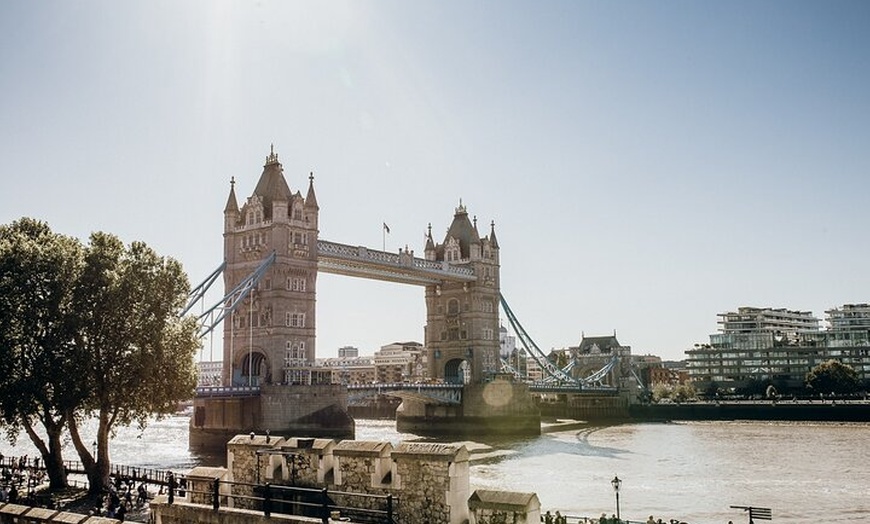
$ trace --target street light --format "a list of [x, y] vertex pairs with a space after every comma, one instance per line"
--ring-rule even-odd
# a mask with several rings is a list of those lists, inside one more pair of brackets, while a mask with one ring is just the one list
[[620, 522], [620, 517], [619, 496], [619, 492], [622, 482], [616, 475], [611, 481], [611, 485], [612, 485], [615, 493], [616, 501], [616, 512], [617, 522]]

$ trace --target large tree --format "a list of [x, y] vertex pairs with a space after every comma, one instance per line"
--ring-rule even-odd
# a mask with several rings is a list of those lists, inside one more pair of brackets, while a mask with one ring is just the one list
[[[62, 454], [62, 435], [65, 426], [88, 474], [91, 494], [99, 494], [109, 481], [109, 439], [118, 427], [136, 423], [143, 428], [151, 416], [173, 413], [179, 402], [193, 397], [195, 383], [194, 356], [199, 344], [195, 319], [179, 317], [190, 287], [179, 262], [159, 255], [139, 241], [127, 247], [115, 236], [96, 232], [85, 247], [75, 239], [53, 233], [46, 223], [26, 218], [0, 228], [0, 406], [3, 426], [10, 440], [25, 431], [43, 456], [53, 488], [67, 485]], [[96, 418], [97, 457], [81, 435], [80, 426]]]
[[820, 393], [851, 394], [861, 390], [862, 385], [857, 373], [852, 367], [835, 360], [829, 360], [814, 367], [806, 376], [806, 382], [809, 387]]
[[[76, 343], [80, 362], [86, 363], [81, 379], [88, 384], [88, 396], [80, 409], [67, 419], [73, 443], [87, 469], [92, 494], [108, 484], [110, 468], [108, 448], [109, 438], [118, 427], [136, 423], [144, 427], [149, 417], [173, 413], [180, 401], [192, 398], [196, 381], [194, 355], [199, 346], [195, 319], [178, 317], [189, 290], [187, 277], [177, 261], [159, 256], [145, 244], [136, 241], [126, 248], [117, 237], [103, 233], [94, 233], [86, 249], [82, 273], [73, 297], [81, 318]], [[87, 417], [96, 417], [98, 422], [96, 440], [98, 450], [95, 465], [87, 444], [80, 435], [79, 426]]]
[[3, 427], [9, 440], [14, 441], [23, 429], [42, 456], [52, 487], [62, 487], [67, 483], [62, 454], [62, 434], [69, 415], [83, 400], [84, 391], [75, 371], [74, 333], [77, 325], [72, 295], [83, 262], [83, 248], [77, 240], [53, 233], [47, 224], [24, 217], [10, 225], [0, 226], [0, 399]]

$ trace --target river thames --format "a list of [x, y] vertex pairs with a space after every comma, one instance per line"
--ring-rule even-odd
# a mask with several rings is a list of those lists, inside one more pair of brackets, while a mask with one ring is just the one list
[[[720, 421], [597, 426], [545, 434], [535, 438], [466, 442], [474, 457], [470, 470], [471, 488], [536, 492], [543, 509], [574, 516], [596, 516], [615, 513], [615, 497], [610, 481], [617, 474], [623, 482], [620, 494], [621, 517], [644, 522], [650, 514], [667, 522], [671, 517], [690, 523], [748, 522], [746, 514], [730, 505], [771, 507], [774, 523], [870, 522], [870, 423], [718, 422]], [[175, 416], [153, 423], [143, 432], [130, 428], [122, 429], [111, 444], [112, 461], [121, 464], [183, 471], [198, 464], [216, 465], [225, 458], [197, 456], [187, 449], [188, 416]], [[357, 439], [397, 442], [418, 438], [397, 432], [393, 421], [357, 420]], [[36, 454], [26, 438], [13, 447], [4, 441], [0, 449], [6, 455]], [[69, 445], [65, 459], [78, 459]]]

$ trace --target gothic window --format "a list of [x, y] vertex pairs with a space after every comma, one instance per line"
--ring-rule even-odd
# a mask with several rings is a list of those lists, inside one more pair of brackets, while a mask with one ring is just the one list
[[446, 341], [448, 338], [448, 333], [445, 329], [444, 331], [441, 331], [441, 341]]
[[486, 340], [492, 340], [493, 338], [493, 330], [490, 328], [484, 328], [483, 331], [483, 339]]
[[451, 315], [455, 315], [459, 313], [459, 301], [456, 299], [452, 299], [448, 301], [448, 314]]
[[462, 330], [460, 333], [460, 339], [463, 340], [467, 339], [467, 332], [466, 330]]
[[285, 315], [285, 325], [288, 327], [294, 327], [298, 328], [305, 327], [305, 313], [295, 313], [287, 312]]
[[287, 282], [287, 289], [292, 291], [305, 292], [307, 287], [307, 282], [306, 278], [294, 278], [288, 277]]
[[293, 213], [293, 219], [297, 220], [301, 220], [302, 218], [302, 209], [301, 207], [297, 205], [298, 206], [294, 206]]
[[448, 339], [452, 341], [458, 340], [459, 338], [459, 329], [457, 328], [450, 328], [448, 331]]

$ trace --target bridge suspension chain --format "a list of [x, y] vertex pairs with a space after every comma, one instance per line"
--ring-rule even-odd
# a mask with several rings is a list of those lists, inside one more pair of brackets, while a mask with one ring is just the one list
[[569, 375], [550, 361], [538, 347], [525, 330], [511, 309], [503, 295], [499, 294], [500, 303], [510, 323], [525, 349], [540, 367], [545, 370], [548, 376], [565, 383], [574, 385], [581, 386], [582, 382]]

